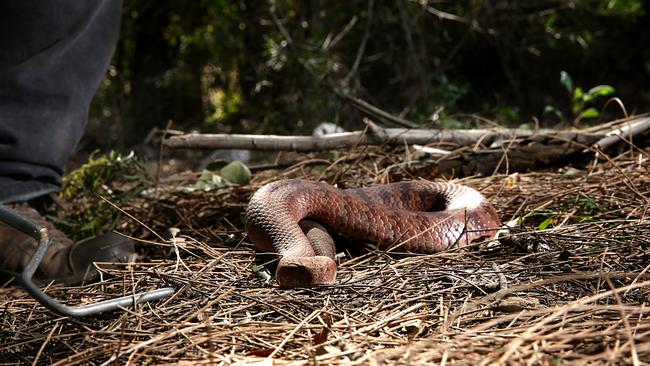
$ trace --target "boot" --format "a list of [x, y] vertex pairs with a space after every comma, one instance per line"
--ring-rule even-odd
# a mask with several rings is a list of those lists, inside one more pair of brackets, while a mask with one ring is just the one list
[[[69, 285], [74, 285], [94, 279], [97, 275], [96, 269], [92, 262], [127, 262], [134, 256], [134, 247], [132, 241], [114, 233], [105, 234], [75, 243], [62, 232], [57, 229], [38, 212], [25, 203], [7, 205], [5, 206], [41, 226], [47, 228], [50, 240], [50, 244], [34, 276], [36, 281], [54, 281]], [[14, 276], [22, 271], [31, 258], [38, 244], [32, 237], [0, 221], [0, 272], [10, 276]]]

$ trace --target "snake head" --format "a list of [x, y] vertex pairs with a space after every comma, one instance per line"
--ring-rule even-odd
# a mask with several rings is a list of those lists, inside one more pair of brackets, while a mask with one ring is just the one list
[[335, 261], [328, 257], [324, 256], [314, 256], [310, 257], [290, 258], [282, 258], [279, 262], [276, 272], [276, 280], [281, 288], [312, 287], [318, 285], [330, 285], [334, 284], [336, 275], [336, 265]]

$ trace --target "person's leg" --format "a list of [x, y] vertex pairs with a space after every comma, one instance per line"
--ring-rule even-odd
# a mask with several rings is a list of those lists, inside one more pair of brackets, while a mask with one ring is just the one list
[[121, 12], [121, 0], [90, 1], [68, 0], [22, 0], [0, 2], [0, 202], [21, 202], [58, 190], [64, 165], [78, 142], [85, 128], [90, 103], [105, 73], [118, 37]]
[[[64, 165], [78, 142], [85, 128], [90, 102], [100, 83], [108, 66], [118, 36], [121, 13], [121, 0], [22, 0], [0, 2], [0, 202], [49, 230], [51, 243], [38, 272], [42, 279], [59, 279], [69, 283], [80, 281], [89, 265], [94, 261], [120, 260], [133, 252], [133, 244], [113, 235], [105, 235], [98, 240], [74, 243], [49, 223], [36, 211], [24, 203], [59, 190]], [[0, 272], [13, 273], [20, 272], [33, 253], [36, 243], [32, 238], [0, 221]]]

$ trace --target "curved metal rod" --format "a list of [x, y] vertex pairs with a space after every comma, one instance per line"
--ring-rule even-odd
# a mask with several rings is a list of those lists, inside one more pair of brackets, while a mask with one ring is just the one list
[[163, 288], [147, 292], [101, 301], [93, 304], [78, 306], [69, 306], [61, 303], [43, 292], [33, 281], [33, 275], [41, 262], [46, 252], [49, 245], [49, 239], [47, 229], [36, 224], [11, 210], [0, 205], [0, 220], [17, 229], [33, 237], [39, 244], [36, 251], [20, 275], [16, 277], [18, 284], [24, 288], [28, 293], [42, 305], [53, 312], [63, 316], [78, 317], [93, 315], [108, 311], [117, 310], [121, 307], [129, 307], [138, 304], [156, 300], [170, 296], [175, 293], [175, 289], [170, 287]]

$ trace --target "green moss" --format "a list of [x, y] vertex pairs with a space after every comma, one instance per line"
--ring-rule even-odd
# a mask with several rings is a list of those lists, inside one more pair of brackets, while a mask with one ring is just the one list
[[112, 151], [105, 155], [97, 157], [91, 155], [87, 163], [71, 173], [64, 178], [60, 197], [68, 203], [67, 207], [57, 212], [57, 216], [53, 218], [58, 227], [65, 231], [71, 238], [77, 240], [98, 234], [112, 229], [120, 218], [121, 213], [106, 202], [102, 197], [120, 207], [134, 197], [141, 191], [145, 173], [140, 161], [132, 153], [125, 155]]

